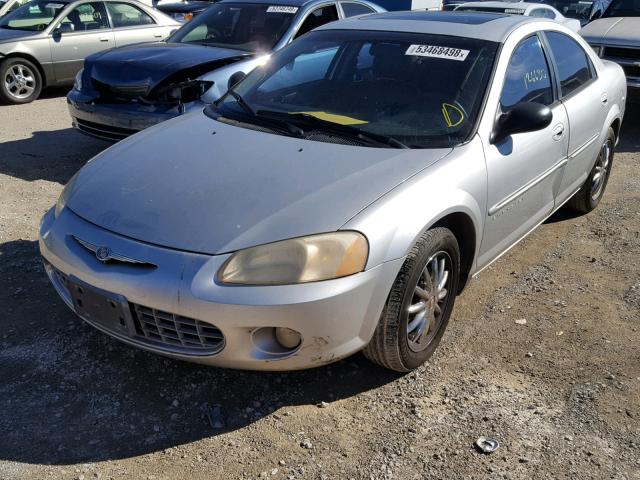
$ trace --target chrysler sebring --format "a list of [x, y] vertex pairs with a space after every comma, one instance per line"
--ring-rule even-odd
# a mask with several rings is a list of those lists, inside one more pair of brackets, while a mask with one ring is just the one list
[[55, 206], [42, 218], [40, 248], [50, 280], [67, 305], [94, 327], [134, 346], [182, 359], [242, 369], [299, 369], [325, 364], [362, 350], [374, 362], [397, 371], [410, 371], [428, 359], [442, 338], [456, 298], [468, 280], [501, 255], [564, 204], [584, 213], [594, 209], [603, 197], [624, 112], [625, 78], [620, 65], [601, 60], [582, 38], [554, 21], [487, 13], [396, 12], [360, 17], [326, 25], [284, 48], [203, 112], [193, 112], [142, 132], [97, 155], [69, 181]]

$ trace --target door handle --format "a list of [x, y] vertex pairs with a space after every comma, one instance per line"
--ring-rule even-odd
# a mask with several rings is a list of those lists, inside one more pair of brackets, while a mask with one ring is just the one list
[[552, 133], [552, 138], [555, 140], [559, 140], [563, 137], [564, 131], [564, 125], [562, 124], [558, 124], [553, 128]]
[[161, 33], [158, 33], [154, 34], [154, 37], [157, 38], [162, 38], [163, 36], [163, 34]]
[[107, 37], [102, 37], [98, 39], [100, 40], [98, 41], [103, 42], [109, 42], [109, 38]]
[[607, 104], [608, 100], [608, 95], [605, 91], [605, 93], [603, 93], [601, 97], [601, 101], [603, 104]]

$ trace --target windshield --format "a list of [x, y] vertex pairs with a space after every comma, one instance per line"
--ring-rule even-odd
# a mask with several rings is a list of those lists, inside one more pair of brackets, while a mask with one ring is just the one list
[[544, 3], [553, 7], [566, 17], [582, 20], [589, 20], [591, 15], [593, 4], [594, 2], [590, 1], [564, 0], [544, 0], [540, 3]]
[[250, 51], [271, 51], [290, 26], [298, 11], [298, 7], [288, 6], [271, 6], [267, 4], [235, 3], [223, 3], [214, 5], [179, 30], [170, 38], [168, 42], [185, 43], [197, 43], [211, 46], [229, 48]]
[[526, 9], [522, 8], [517, 8], [517, 6], [511, 7], [484, 7], [480, 5], [476, 6], [474, 4], [469, 6], [464, 6], [456, 8], [456, 11], [470, 11], [479, 12], [500, 13], [522, 15], [525, 13]]
[[636, 17], [640, 16], [640, 0], [613, 0], [603, 15], [603, 17]]
[[314, 139], [310, 133], [319, 131], [325, 141], [332, 141], [325, 131], [335, 135], [335, 143], [345, 143], [338, 139], [343, 134], [353, 139], [356, 133], [382, 141], [396, 147], [429, 148], [452, 146], [467, 139], [473, 130], [480, 106], [483, 100], [497, 49], [496, 43], [453, 36], [381, 32], [328, 30], [311, 32], [273, 56], [268, 64], [255, 70], [231, 92], [208, 109], [208, 114], [234, 118], [246, 123], [259, 123], [261, 119], [273, 119], [287, 123], [289, 132], [304, 133], [306, 138]]
[[8, 14], [0, 19], [0, 28], [35, 31], [40, 31], [46, 29], [67, 5], [66, 3], [51, 1], [41, 1], [37, 0], [28, 3]]

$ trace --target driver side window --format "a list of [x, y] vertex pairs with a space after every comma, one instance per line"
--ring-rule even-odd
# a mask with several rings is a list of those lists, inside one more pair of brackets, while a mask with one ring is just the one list
[[294, 38], [297, 38], [312, 30], [330, 22], [338, 20], [338, 13], [336, 5], [329, 5], [318, 8], [310, 13], [303, 22]]
[[554, 102], [550, 72], [545, 55], [538, 37], [534, 35], [522, 41], [513, 53], [507, 69], [500, 100], [500, 104], [503, 111], [521, 102], [536, 102], [547, 106]]
[[110, 28], [108, 17], [103, 3], [99, 2], [91, 3], [82, 4], [75, 8], [62, 20], [61, 24], [67, 24], [71, 25], [73, 31], [86, 31], [104, 29]]

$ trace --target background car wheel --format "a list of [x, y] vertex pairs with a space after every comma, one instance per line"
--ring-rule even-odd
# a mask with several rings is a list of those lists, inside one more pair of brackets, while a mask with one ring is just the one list
[[455, 237], [449, 229], [438, 227], [426, 232], [411, 249], [394, 283], [374, 335], [364, 351], [365, 356], [372, 361], [386, 368], [400, 372], [405, 372], [415, 369], [427, 360], [433, 353], [440, 341], [448, 322], [458, 289], [460, 261], [459, 247]]
[[34, 64], [27, 60], [22, 58], [15, 57], [7, 59], [0, 63], [0, 98], [7, 103], [16, 104], [30, 103], [38, 97], [42, 89], [42, 79], [39, 70]]
[[587, 213], [596, 208], [603, 196], [610, 174], [613, 162], [615, 141], [615, 133], [613, 129], [609, 128], [607, 136], [601, 147], [594, 166], [586, 181], [581, 188], [568, 203], [569, 207], [581, 213]]

